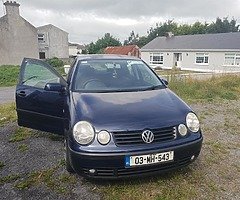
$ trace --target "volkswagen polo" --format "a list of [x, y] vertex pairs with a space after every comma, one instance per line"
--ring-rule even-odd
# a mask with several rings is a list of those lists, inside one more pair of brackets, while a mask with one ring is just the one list
[[19, 82], [16, 88], [16, 103], [19, 126], [31, 128], [64, 136], [66, 149], [66, 168], [69, 172], [73, 172], [92, 178], [118, 178], [145, 175], [172, 170], [186, 166], [195, 160], [200, 152], [203, 138], [201, 132], [198, 118], [192, 109], [167, 87], [167, 81], [162, 79], [141, 59], [126, 56], [108, 55], [88, 55], [77, 57], [72, 65], [66, 80], [48, 64], [40, 60], [25, 58], [22, 63]]

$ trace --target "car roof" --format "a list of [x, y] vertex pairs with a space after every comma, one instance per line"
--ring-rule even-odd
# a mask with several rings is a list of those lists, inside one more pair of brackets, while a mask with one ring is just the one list
[[87, 54], [83, 55], [78, 55], [77, 58], [78, 62], [80, 60], [86, 60], [101, 59], [124, 59], [122, 60], [126, 59], [135, 60], [140, 60], [140, 59], [136, 57], [123, 55], [107, 54]]

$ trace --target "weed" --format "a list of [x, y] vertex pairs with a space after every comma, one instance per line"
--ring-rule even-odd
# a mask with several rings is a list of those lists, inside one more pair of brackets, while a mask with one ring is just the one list
[[22, 177], [18, 174], [13, 174], [11, 175], [10, 175], [3, 177], [0, 178], [0, 184], [3, 184], [17, 180]]
[[22, 144], [18, 146], [18, 150], [21, 152], [24, 152], [28, 150], [29, 148], [26, 144]]
[[75, 176], [65, 173], [60, 175], [58, 174], [58, 170], [61, 166], [60, 164], [50, 169], [34, 172], [30, 173], [26, 178], [18, 182], [18, 183], [14, 186], [20, 190], [23, 190], [29, 188], [33, 186], [36, 186], [40, 184], [44, 184], [50, 189], [57, 192], [57, 193], [66, 194], [69, 190], [66, 189], [71, 185], [74, 185], [77, 181]]
[[64, 137], [59, 135], [52, 134], [48, 134], [48, 138], [52, 140], [53, 141], [63, 141]]
[[181, 97], [186, 100], [203, 100], [212, 101], [216, 99], [220, 99], [233, 100], [239, 99], [240, 95], [239, 96], [240, 86], [240, 76], [229, 75], [225, 75], [225, 76], [218, 77], [214, 77], [208, 80], [194, 80], [190, 78], [185, 79], [184, 81], [182, 80], [174, 79], [170, 82], [169, 87]]
[[33, 130], [32, 132], [34, 136], [34, 137], [39, 138], [47, 138], [53, 141], [62, 141], [64, 140], [64, 136], [60, 135], [57, 135], [52, 133], [44, 132], [36, 130]]
[[25, 140], [31, 137], [32, 135], [31, 130], [26, 128], [20, 127], [21, 128], [17, 128], [15, 132], [11, 137], [9, 140], [9, 142], [17, 142]]
[[0, 127], [7, 123], [16, 121], [17, 115], [16, 117], [15, 104], [13, 103], [9, 104], [6, 104], [0, 105]]
[[5, 166], [4, 162], [0, 161], [0, 170]]
[[215, 154], [217, 155], [219, 153], [225, 154], [229, 153], [229, 151], [227, 147], [225, 147], [227, 146], [221, 143], [216, 141], [211, 141], [213, 142], [205, 142], [205, 144], [210, 146], [214, 153]]
[[65, 159], [61, 159], [59, 162], [59, 166], [65, 166], [66, 164], [66, 163]]
[[43, 182], [49, 187], [52, 188], [55, 184], [52, 178], [53, 172], [54, 174], [55, 169], [54, 168], [52, 169], [36, 172], [33, 172], [29, 174], [27, 178], [19, 182], [15, 185], [15, 187], [21, 190], [28, 188], [38, 183]]

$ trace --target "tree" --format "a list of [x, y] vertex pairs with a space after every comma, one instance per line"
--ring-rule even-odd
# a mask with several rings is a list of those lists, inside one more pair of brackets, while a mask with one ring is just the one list
[[209, 26], [208, 24], [207, 31], [207, 33], [219, 33], [234, 32], [238, 32], [239, 30], [239, 25], [237, 25], [237, 21], [233, 18], [230, 22], [228, 19], [229, 18], [223, 18], [223, 20], [218, 17], [216, 20], [216, 22], [212, 22]]
[[163, 23], [157, 23], [155, 28], [151, 27], [149, 31], [148, 30], [148, 34], [147, 38], [149, 42], [159, 36], [165, 36], [167, 32], [173, 32], [173, 33], [177, 32], [178, 24], [174, 22], [172, 21], [174, 20], [168, 20], [168, 21], [162, 24]]
[[113, 37], [110, 33], [106, 33], [103, 38], [98, 39], [95, 43], [91, 42], [88, 47], [88, 53], [91, 54], [99, 54], [103, 53], [104, 49], [109, 46], [121, 46], [121, 42], [117, 39]]
[[88, 54], [88, 53], [87, 49], [82, 49], [82, 54]]
[[169, 20], [164, 23], [157, 23], [154, 27], [150, 27], [150, 28], [147, 32], [147, 36], [140, 36], [132, 31], [128, 39], [124, 41], [124, 44], [135, 44], [141, 47], [145, 45], [154, 39], [159, 36], [165, 36], [167, 32], [171, 32], [175, 35], [192, 35], [197, 34], [216, 33], [237, 32], [239, 31], [239, 25], [237, 25], [237, 21], [233, 18], [232, 20], [228, 20], [228, 18], [222, 18], [224, 19], [217, 18], [215, 22], [213, 22], [210, 24], [198, 22], [198, 21], [191, 25], [187, 24], [182, 24], [180, 25], [176, 23], [172, 20]]
[[191, 34], [205, 34], [207, 29], [208, 24], [206, 23], [202, 24], [204, 23], [199, 22], [195, 22], [191, 27]]
[[137, 43], [139, 40], [139, 36], [140, 35], [136, 34], [135, 33], [133, 30], [130, 34], [130, 35], [127, 40], [124, 41], [124, 45], [130, 45], [137, 44]]

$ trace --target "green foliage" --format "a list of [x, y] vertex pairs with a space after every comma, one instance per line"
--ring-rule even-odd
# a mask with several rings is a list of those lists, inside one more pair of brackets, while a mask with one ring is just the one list
[[77, 181], [76, 177], [67, 173], [59, 174], [59, 170], [61, 166], [62, 165], [59, 165], [52, 168], [40, 171], [36, 171], [29, 174], [28, 175], [28, 176], [23, 178], [15, 184], [15, 187], [20, 190], [28, 189], [29, 188], [33, 186], [45, 185], [46, 187], [54, 192], [56, 192], [60, 194], [68, 194], [69, 192], [70, 191], [66, 188], [70, 185], [75, 185]]
[[207, 27], [206, 32], [209, 33], [222, 33], [231, 32], [235, 32], [239, 31], [239, 25], [236, 24], [236, 20], [234, 19], [233, 18], [230, 22], [228, 19], [229, 18], [223, 18], [223, 20], [219, 18], [217, 18], [215, 23], [212, 23]]
[[53, 67], [56, 68], [63, 67], [64, 63], [64, 62], [56, 57], [49, 59], [48, 59], [45, 61]]
[[148, 41], [147, 37], [145, 36], [141, 36], [141, 37], [133, 31], [129, 34], [131, 35], [124, 41], [124, 45], [133, 45], [133, 44], [138, 46], [141, 47], [145, 45]]
[[15, 103], [10, 103], [12, 104], [4, 104], [0, 105], [0, 127], [6, 124], [7, 123], [13, 122], [16, 121], [16, 117], [17, 119], [15, 108], [16, 110]]
[[88, 53], [87, 49], [83, 49], [82, 52], [82, 54], [87, 54]]
[[0, 170], [5, 166], [4, 162], [0, 161]]
[[103, 38], [98, 39], [94, 44], [93, 42], [89, 44], [88, 49], [88, 53], [91, 54], [102, 54], [105, 48], [109, 46], [121, 46], [121, 42], [117, 39], [113, 37], [113, 36], [109, 34], [111, 33], [106, 33]]
[[2, 65], [4, 66], [0, 66], [0, 87], [5, 86], [13, 86], [17, 84], [19, 75], [20, 68], [19, 66], [7, 65]]
[[64, 67], [64, 62], [60, 59], [57, 58], [57, 57], [53, 57], [55, 58], [47, 59], [46, 62], [56, 69], [60, 74], [64, 74], [64, 70], [63, 65]]
[[175, 79], [173, 74], [172, 80], [170, 82], [169, 86], [174, 92], [187, 101], [197, 100], [204, 100], [211, 101], [215, 99], [235, 100], [240, 98], [240, 77], [238, 76], [231, 75], [227, 75], [220, 77], [212, 77], [211, 79], [207, 80], [194, 80], [190, 78], [188, 78], [185, 80], [178, 80], [176, 77]]
[[150, 27], [150, 28], [147, 32], [147, 36], [140, 36], [132, 31], [128, 39], [124, 41], [124, 45], [135, 44], [141, 47], [143, 46], [154, 39], [159, 36], [164, 36], [168, 32], [173, 32], [175, 36], [176, 35], [192, 35], [197, 34], [216, 33], [237, 32], [239, 31], [239, 25], [237, 25], [237, 21], [234, 18], [230, 20], [227, 19], [229, 18], [222, 18], [224, 19], [217, 18], [216, 21], [209, 24], [205, 23], [198, 22], [198, 21], [193, 24], [182, 24], [180, 25], [175, 22], [172, 20], [168, 20], [167, 22], [163, 23], [157, 23], [155, 27]]
[[18, 180], [18, 179], [22, 177], [18, 174], [12, 174], [4, 177], [0, 177], [0, 185], [14, 181]]
[[16, 129], [15, 133], [10, 137], [9, 142], [13, 143], [16, 142], [22, 141], [27, 139], [31, 137], [33, 135], [31, 131], [30, 130], [26, 128], [21, 127], [17, 129]]
[[29, 146], [25, 144], [21, 144], [18, 146], [18, 150], [21, 152], [24, 152], [28, 150], [29, 148]]

